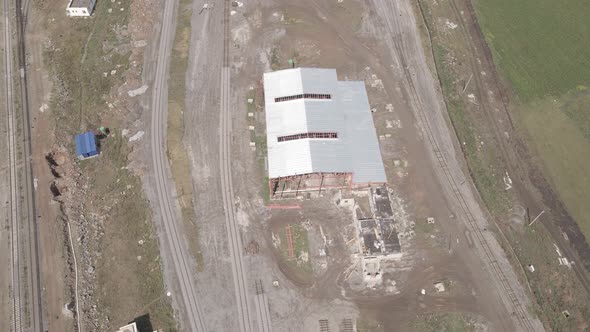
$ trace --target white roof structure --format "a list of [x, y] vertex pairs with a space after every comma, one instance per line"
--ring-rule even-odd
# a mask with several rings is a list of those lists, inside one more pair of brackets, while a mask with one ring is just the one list
[[137, 326], [135, 322], [134, 322], [120, 328], [115, 332], [138, 332]]
[[95, 5], [96, 0], [70, 0], [67, 6], [66, 11], [67, 16], [74, 17], [87, 17], [92, 15]]
[[297, 68], [265, 73], [264, 78], [269, 178], [275, 178], [314, 173], [352, 173], [353, 184], [386, 183], [386, 177], [365, 87], [363, 81], [337, 81], [336, 69]]

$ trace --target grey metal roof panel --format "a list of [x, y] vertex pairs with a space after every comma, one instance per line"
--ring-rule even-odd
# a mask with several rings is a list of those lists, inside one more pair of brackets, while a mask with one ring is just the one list
[[[264, 74], [269, 172], [271, 178], [316, 172], [352, 172], [354, 183], [387, 182], [373, 121], [364, 84], [358, 81], [337, 81], [336, 71], [332, 69], [298, 68]], [[303, 139], [285, 142], [278, 142], [276, 137], [304, 133], [306, 132], [336, 132], [339, 139]], [[301, 99], [275, 103], [274, 98], [302, 93], [316, 93], [329, 94], [333, 97], [329, 100]]]

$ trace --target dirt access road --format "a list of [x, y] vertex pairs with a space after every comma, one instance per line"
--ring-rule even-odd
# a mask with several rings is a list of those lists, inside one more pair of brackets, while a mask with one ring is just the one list
[[519, 282], [503, 251], [492, 234], [485, 231], [489, 225], [484, 210], [480, 207], [474, 185], [465, 173], [463, 157], [457, 147], [457, 142], [448, 125], [447, 115], [438, 86], [429, 68], [420, 40], [413, 9], [409, 1], [391, 3], [383, 0], [373, 0], [375, 10], [385, 24], [383, 34], [389, 37], [385, 41], [390, 49], [394, 70], [402, 73], [403, 85], [423, 136], [430, 147], [429, 151], [432, 163], [437, 166], [436, 173], [450, 202], [459, 214], [459, 218], [472, 230], [477, 247], [489, 273], [493, 276], [497, 288], [510, 312], [514, 313], [513, 318], [523, 330], [536, 331], [544, 329], [539, 320], [526, 309], [530, 301]]

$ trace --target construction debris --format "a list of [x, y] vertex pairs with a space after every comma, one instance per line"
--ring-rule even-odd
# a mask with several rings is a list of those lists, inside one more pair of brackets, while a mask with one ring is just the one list
[[249, 242], [245, 249], [246, 253], [251, 255], [258, 254], [259, 252], [259, 244], [254, 240], [253, 240]]
[[127, 93], [129, 97], [135, 97], [143, 94], [147, 91], [148, 87], [148, 85], [145, 85], [145, 84], [140, 87], [136, 89], [128, 91], [128, 93]]

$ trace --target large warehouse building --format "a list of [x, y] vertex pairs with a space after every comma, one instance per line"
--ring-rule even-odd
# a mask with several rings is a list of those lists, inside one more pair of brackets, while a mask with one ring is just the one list
[[294, 68], [264, 74], [264, 84], [268, 156], [268, 166], [271, 194], [274, 198], [295, 196], [310, 192], [321, 192], [324, 188], [363, 187], [385, 183], [386, 177], [365, 87], [363, 81], [338, 81], [336, 71], [332, 69], [304, 68]]

